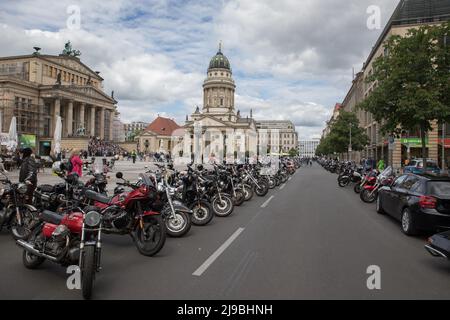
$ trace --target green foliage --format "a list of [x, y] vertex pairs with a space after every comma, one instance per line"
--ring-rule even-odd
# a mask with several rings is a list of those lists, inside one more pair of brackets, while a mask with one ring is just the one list
[[326, 138], [322, 139], [316, 151], [316, 155], [329, 155], [335, 153], [346, 153], [350, 144], [350, 129], [351, 131], [351, 142], [353, 151], [361, 151], [368, 143], [369, 139], [363, 129], [359, 127], [359, 123], [358, 119], [354, 113], [350, 112], [341, 111], [338, 117], [331, 125], [330, 134]]
[[294, 157], [299, 155], [299, 153], [297, 149], [293, 148], [291, 150], [290, 148], [289, 155], [290, 157]]

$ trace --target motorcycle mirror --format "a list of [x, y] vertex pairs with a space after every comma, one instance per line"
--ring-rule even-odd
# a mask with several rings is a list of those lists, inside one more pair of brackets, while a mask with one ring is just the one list
[[117, 172], [116, 174], [116, 178], [119, 179], [123, 179], [123, 173], [121, 172]]

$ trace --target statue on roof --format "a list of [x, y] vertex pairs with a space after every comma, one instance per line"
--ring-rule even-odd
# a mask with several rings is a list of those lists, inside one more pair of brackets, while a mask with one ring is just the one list
[[81, 55], [81, 52], [78, 50], [76, 50], [72, 49], [72, 46], [70, 41], [68, 41], [65, 45], [63, 52], [62, 50], [62, 55], [68, 55], [66, 56], [76, 57]]

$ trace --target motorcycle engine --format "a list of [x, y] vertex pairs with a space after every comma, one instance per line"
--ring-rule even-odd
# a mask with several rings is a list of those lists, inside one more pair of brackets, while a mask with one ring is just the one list
[[109, 222], [111, 226], [117, 229], [122, 229], [126, 227], [129, 223], [131, 219], [131, 218], [126, 211], [117, 206], [112, 206], [105, 211], [104, 216], [104, 220], [105, 222]]
[[53, 256], [59, 256], [64, 249], [68, 244], [69, 237], [70, 231], [67, 226], [63, 225], [59, 225], [52, 234], [51, 238], [46, 241], [42, 243], [37, 242], [36, 245], [41, 245], [41, 249], [43, 244], [45, 247], [45, 252]]

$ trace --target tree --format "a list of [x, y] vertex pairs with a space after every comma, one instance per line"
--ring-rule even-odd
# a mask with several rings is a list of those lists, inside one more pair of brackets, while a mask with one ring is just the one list
[[352, 150], [359, 151], [363, 149], [368, 143], [369, 139], [363, 129], [359, 127], [359, 122], [355, 113], [342, 111], [337, 118], [331, 125], [331, 129], [329, 135], [323, 139], [321, 141], [316, 151], [316, 155], [327, 155], [335, 153], [346, 153], [350, 144], [350, 136], [351, 140]]
[[297, 149], [293, 148], [291, 148], [289, 152], [289, 156], [292, 157], [298, 156], [298, 154], [299, 154]]
[[337, 153], [343, 153], [347, 152], [350, 144], [350, 136], [351, 138], [351, 142], [352, 150], [357, 151], [363, 150], [363, 149], [368, 143], [369, 139], [363, 129], [359, 127], [359, 121], [355, 113], [349, 112], [341, 111], [335, 122], [332, 124], [331, 131], [329, 137], [329, 144], [333, 151]]
[[446, 45], [450, 34], [450, 23], [436, 26], [426, 26], [415, 29], [410, 29], [405, 37], [397, 36], [391, 36], [385, 43], [385, 54], [375, 60], [372, 75], [368, 77], [367, 82], [376, 82], [377, 86], [374, 90], [358, 107], [370, 112], [381, 126], [381, 133], [400, 134], [401, 130], [413, 130], [419, 126], [422, 144], [422, 153], [424, 160], [424, 168], [426, 168], [426, 134], [432, 129], [430, 121], [436, 120], [442, 123], [450, 120], [450, 46]]

